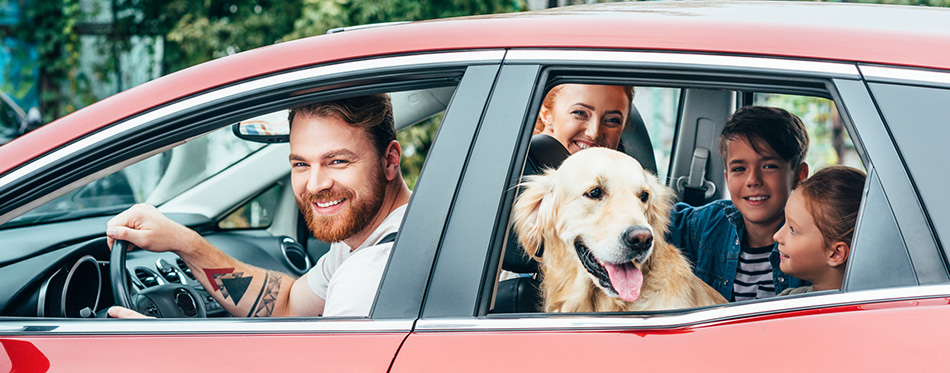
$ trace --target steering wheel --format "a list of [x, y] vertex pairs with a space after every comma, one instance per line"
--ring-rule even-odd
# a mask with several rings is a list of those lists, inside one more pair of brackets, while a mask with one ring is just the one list
[[110, 256], [110, 274], [113, 295], [116, 305], [131, 309], [148, 316], [167, 318], [206, 318], [206, 310], [203, 300], [192, 287], [180, 284], [167, 284], [151, 287], [132, 295], [126, 271], [126, 263], [127, 253], [131, 245], [127, 241], [115, 240]]

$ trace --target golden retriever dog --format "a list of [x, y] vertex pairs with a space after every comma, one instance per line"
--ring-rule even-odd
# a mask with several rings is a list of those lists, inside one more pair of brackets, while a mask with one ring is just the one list
[[[638, 161], [624, 153], [603, 148], [592, 148], [580, 151], [571, 156], [556, 170], [548, 170], [542, 175], [529, 176], [523, 184], [524, 189], [515, 204], [513, 214], [515, 232], [526, 252], [539, 262], [543, 278], [541, 289], [545, 312], [599, 312], [663, 310], [711, 305], [727, 302], [720, 294], [693, 274], [690, 264], [677, 248], [666, 242], [673, 191], [658, 182], [656, 176], [642, 168]], [[543, 244], [543, 253], [537, 253]]]

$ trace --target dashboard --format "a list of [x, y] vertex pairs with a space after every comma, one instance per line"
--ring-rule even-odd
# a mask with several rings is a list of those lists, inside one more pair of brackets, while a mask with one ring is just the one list
[[[34, 235], [26, 250], [17, 254], [7, 251], [5, 255], [19, 255], [13, 262], [0, 266], [0, 278], [4, 278], [4, 286], [0, 287], [0, 316], [89, 318], [104, 317], [107, 309], [115, 304], [109, 270], [109, 249], [103, 232], [106, 220], [96, 219], [48, 224], [48, 231], [65, 233], [54, 238]], [[232, 257], [252, 265], [298, 276], [306, 273], [313, 261], [304, 248], [290, 237], [273, 237], [262, 231], [245, 230], [241, 231], [207, 231], [202, 233], [206, 239]], [[229, 315], [200, 284], [183, 260], [171, 252], [156, 253], [135, 249], [127, 254], [126, 265], [127, 281], [133, 294], [146, 289], [168, 284], [180, 284], [193, 288], [202, 302], [208, 317], [228, 317]], [[29, 229], [19, 232], [15, 228], [6, 231], [0, 247], [4, 247], [21, 234], [37, 233]], [[69, 231], [97, 232], [93, 237], [69, 237]], [[174, 219], [180, 222], [191, 219]], [[76, 229], [79, 224], [86, 229]]]

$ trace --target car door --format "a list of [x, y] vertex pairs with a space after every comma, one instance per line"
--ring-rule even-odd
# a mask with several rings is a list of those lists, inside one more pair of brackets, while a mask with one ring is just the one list
[[[401, 348], [391, 370], [412, 371], [438, 368], [458, 371], [521, 370], [555, 371], [600, 369], [685, 370], [760, 369], [781, 362], [783, 369], [806, 369], [820, 363], [826, 369], [933, 367], [945, 364], [921, 346], [947, 332], [946, 324], [934, 321], [947, 317], [948, 273], [911, 182], [855, 64], [762, 57], [609, 51], [513, 50], [509, 52], [464, 173], [434, 269], [420, 320]], [[599, 314], [494, 313], [507, 251], [515, 249], [508, 238], [511, 210], [540, 103], [548, 89], [560, 83], [608, 84], [680, 89], [684, 94], [677, 104], [673, 131], [667, 182], [673, 188], [677, 176], [689, 176], [689, 165], [697, 145], [697, 122], [726, 118], [738, 103], [761, 92], [826, 99], [836, 107], [854, 145], [857, 166], [867, 170], [868, 176], [852, 254], [842, 289], [799, 296], [777, 297], [692, 309], [613, 314]], [[701, 107], [709, 107], [714, 113], [702, 113]]]
[[[77, 221], [13, 224], [0, 230], [0, 247], [16, 246], [4, 255], [7, 265], [0, 269], [4, 283], [0, 341], [14, 369], [42, 367], [103, 371], [161, 364], [171, 369], [202, 370], [267, 370], [276, 368], [363, 371], [386, 371], [419, 315], [436, 249], [475, 133], [498, 70], [503, 51], [486, 50], [471, 52], [425, 53], [337, 63], [277, 73], [264, 78], [252, 77], [220, 89], [212, 88], [143, 114], [124, 118], [112, 126], [45, 155], [0, 177], [1, 213], [7, 221], [84, 183], [233, 123], [303, 103], [356, 95], [394, 92], [435, 87], [455, 87], [415, 188], [373, 310], [369, 318], [333, 318], [247, 319], [224, 317], [204, 319], [113, 320], [52, 317], [36, 317], [37, 307], [42, 308], [56, 268], [92, 255], [93, 269], [109, 271], [102, 259], [106, 216], [87, 217]], [[261, 239], [274, 233], [265, 230], [236, 232], [221, 229], [219, 214], [168, 212], [171, 217], [198, 231], [231, 255], [246, 251], [246, 246], [271, 242], [276, 250], [277, 239]], [[261, 186], [245, 198], [250, 200], [272, 186], [265, 180], [252, 180]], [[189, 209], [189, 203], [168, 203], [178, 209]], [[59, 228], [60, 235], [38, 233]], [[91, 307], [101, 313], [109, 304]], [[241, 242], [240, 248], [230, 247], [228, 242]]]

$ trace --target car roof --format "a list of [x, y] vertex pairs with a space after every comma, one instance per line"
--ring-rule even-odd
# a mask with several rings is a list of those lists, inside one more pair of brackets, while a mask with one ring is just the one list
[[796, 2], [712, 2], [649, 2], [598, 4], [558, 8], [541, 11], [465, 17], [363, 28], [275, 44], [204, 63], [146, 83], [98, 102], [0, 147], [0, 156], [11, 161], [0, 164], [1, 174], [47, 151], [126, 117], [211, 88], [250, 78], [308, 66], [376, 56], [458, 50], [518, 48], [575, 48], [617, 50], [665, 51], [769, 56], [881, 64], [950, 70], [950, 55], [945, 47], [950, 43], [950, 9], [885, 5]]

